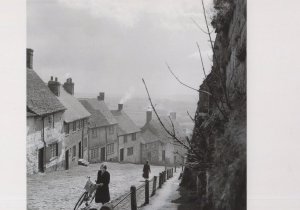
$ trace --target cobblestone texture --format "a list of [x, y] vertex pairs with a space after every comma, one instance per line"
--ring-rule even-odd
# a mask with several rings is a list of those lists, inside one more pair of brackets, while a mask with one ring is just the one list
[[[96, 180], [97, 172], [101, 164], [92, 164], [87, 167], [82, 166], [78, 166], [66, 171], [57, 171], [47, 174], [41, 174], [31, 175], [27, 177], [27, 209], [31, 210], [46, 209], [56, 210], [61, 209], [72, 210], [77, 200], [84, 190], [83, 188], [86, 182], [88, 176], [90, 176], [92, 181]], [[143, 180], [142, 175], [142, 165], [130, 164], [106, 163], [111, 176], [110, 191], [111, 199], [114, 199], [129, 191], [131, 185], [140, 186]], [[165, 167], [160, 166], [151, 166], [150, 180], [155, 175], [157, 176]]]

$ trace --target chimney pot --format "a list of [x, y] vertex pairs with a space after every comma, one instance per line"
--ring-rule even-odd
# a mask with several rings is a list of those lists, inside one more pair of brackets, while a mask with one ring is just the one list
[[51, 76], [51, 81], [53, 81], [53, 76]]
[[97, 97], [99, 101], [104, 101], [105, 93], [104, 92], [100, 92], [98, 97]]
[[55, 78], [55, 82], [59, 81], [58, 80], [56, 76]]
[[29, 48], [27, 48], [26, 51], [26, 56], [27, 68], [28, 68], [32, 69], [33, 67], [33, 50]]
[[152, 111], [147, 111], [146, 114], [146, 123], [149, 123], [152, 119]]
[[64, 84], [63, 85], [63, 86], [66, 91], [67, 92], [72, 95], [74, 95], [74, 83], [72, 83], [72, 79], [70, 78], [68, 78]]
[[118, 109], [120, 112], [123, 108], [123, 104], [118, 104]]

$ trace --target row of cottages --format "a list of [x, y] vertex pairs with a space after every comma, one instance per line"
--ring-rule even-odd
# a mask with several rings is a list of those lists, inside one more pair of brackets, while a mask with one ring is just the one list
[[[146, 121], [145, 125], [141, 129], [142, 137], [144, 141], [144, 144], [142, 144], [141, 151], [142, 156], [141, 159], [144, 163], [147, 159], [151, 164], [164, 165], [180, 165], [184, 163], [186, 151], [181, 145], [174, 141], [164, 129], [157, 118], [152, 116], [152, 111], [146, 111]], [[169, 117], [160, 116], [162, 122], [169, 131], [173, 132], [173, 126], [177, 136], [182, 142], [186, 144], [186, 140], [185, 135], [181, 127], [176, 119], [176, 112], [171, 112]]]
[[117, 120], [115, 119], [107, 106], [104, 101], [104, 93], [100, 92], [99, 96], [97, 98], [85, 99], [79, 99], [81, 103], [88, 111], [91, 115], [89, 119], [88, 128], [88, 137], [89, 141], [88, 142], [89, 156], [88, 161], [92, 163], [100, 162], [105, 161], [118, 161], [118, 154], [117, 150], [118, 146], [117, 129]]
[[58, 99], [66, 108], [65, 112], [64, 112], [62, 117], [64, 122], [64, 140], [65, 162], [64, 166], [66, 170], [78, 164], [78, 159], [88, 159], [88, 149], [87, 145], [88, 139], [88, 129], [87, 125], [88, 119], [91, 115], [74, 96], [74, 84], [71, 78], [68, 78], [66, 82], [62, 85], [57, 81], [57, 77], [54, 81], [52, 76], [49, 82], [48, 81], [48, 86], [52, 92], [56, 95]]
[[27, 136], [27, 174], [32, 174], [40, 172], [47, 172], [62, 169], [68, 169], [73, 166], [78, 164], [78, 159], [87, 159], [88, 153], [87, 141], [88, 143], [87, 124], [90, 114], [74, 96], [74, 84], [70, 78], [61, 86], [57, 79], [52, 77], [46, 85], [33, 69], [33, 49], [27, 49]]

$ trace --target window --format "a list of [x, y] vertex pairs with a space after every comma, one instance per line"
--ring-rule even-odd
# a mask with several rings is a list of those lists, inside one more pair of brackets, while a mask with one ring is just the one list
[[114, 134], [114, 126], [110, 126], [109, 129], [109, 134]]
[[127, 148], [127, 156], [129, 156], [133, 155], [133, 147], [129, 147], [131, 148]]
[[48, 123], [50, 128], [54, 128], [54, 115], [50, 115], [49, 117], [48, 115]]
[[163, 150], [162, 153], [162, 161], [165, 161], [165, 150]]
[[136, 133], [133, 133], [132, 136], [132, 140], [135, 141], [136, 139]]
[[73, 131], [76, 131], [76, 121], [74, 121], [73, 124]]
[[107, 154], [109, 155], [114, 153], [114, 144], [112, 143], [113, 144], [108, 144], [107, 147]]
[[97, 137], [97, 128], [93, 128], [92, 131], [92, 136], [93, 138]]
[[76, 155], [76, 145], [74, 145], [72, 151], [72, 157], [75, 157]]
[[91, 159], [94, 159], [98, 157], [99, 156], [98, 153], [98, 148], [94, 149], [92, 149], [91, 152]]
[[69, 134], [69, 124], [68, 123], [64, 123], [64, 132], [67, 134]]
[[52, 158], [58, 156], [58, 143], [53, 143], [55, 144], [51, 144], [49, 145], [50, 149], [50, 158]]
[[127, 135], [124, 135], [124, 143], [127, 143]]
[[151, 161], [151, 152], [148, 152], [147, 155], [148, 160]]

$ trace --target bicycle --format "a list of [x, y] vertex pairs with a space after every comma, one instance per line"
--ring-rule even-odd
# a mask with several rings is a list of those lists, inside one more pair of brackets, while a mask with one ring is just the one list
[[78, 200], [74, 208], [74, 210], [86, 210], [90, 209], [90, 206], [95, 197], [96, 193], [96, 190], [99, 185], [97, 184], [95, 184], [91, 181], [89, 176], [88, 175], [88, 179], [86, 183], [84, 188], [85, 190]]

